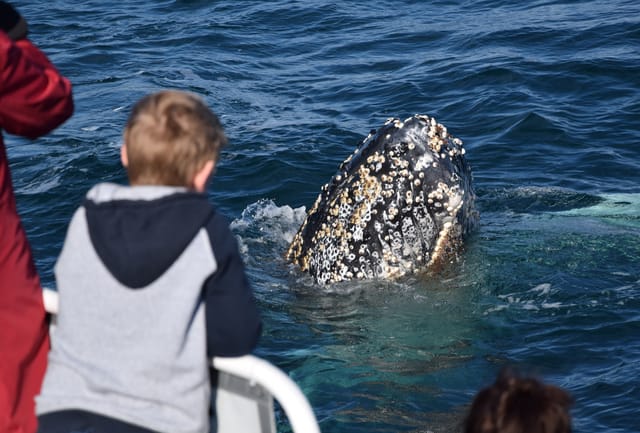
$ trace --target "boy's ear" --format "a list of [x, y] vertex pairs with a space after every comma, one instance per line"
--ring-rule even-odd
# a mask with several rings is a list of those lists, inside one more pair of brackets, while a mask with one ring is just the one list
[[122, 166], [126, 168], [128, 165], [128, 159], [127, 152], [126, 143], [123, 143], [122, 147], [121, 145], [121, 150], [120, 154]]
[[215, 162], [212, 160], [208, 160], [204, 165], [195, 175], [193, 181], [193, 188], [198, 192], [202, 193], [206, 191], [207, 183], [212, 174], [215, 167]]

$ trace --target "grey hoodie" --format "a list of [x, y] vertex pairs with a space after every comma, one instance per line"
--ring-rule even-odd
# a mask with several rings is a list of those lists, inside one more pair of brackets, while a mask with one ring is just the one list
[[148, 186], [125, 187], [112, 184], [99, 184], [89, 191], [86, 201], [74, 214], [55, 271], [59, 302], [58, 326], [52, 334], [52, 348], [41, 394], [37, 398], [37, 414], [41, 414], [70, 409], [84, 410], [161, 432], [208, 433], [209, 387], [208, 358], [214, 356], [240, 356], [251, 352], [256, 346], [261, 330], [261, 321], [235, 240], [226, 220], [208, 202], [206, 196], [180, 188]]

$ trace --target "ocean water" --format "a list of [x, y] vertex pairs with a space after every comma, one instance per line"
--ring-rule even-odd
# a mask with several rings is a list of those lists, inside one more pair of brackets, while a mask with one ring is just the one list
[[[76, 112], [68, 122], [47, 137], [32, 141], [6, 136], [19, 207], [45, 286], [55, 286], [52, 271], [70, 217], [89, 187], [99, 181], [126, 182], [118, 157], [122, 129], [132, 104], [146, 93], [167, 88], [185, 89], [201, 95], [220, 116], [230, 140], [210, 189], [211, 200], [232, 219], [265, 320], [265, 333], [257, 353], [283, 369], [299, 384], [314, 408], [323, 432], [456, 432], [474, 393], [491, 382], [502, 367], [511, 365], [567, 389], [576, 400], [572, 410], [575, 432], [640, 432], [640, 74], [640, 5], [636, 0], [441, 1], [214, 1], [195, 0], [139, 2], [35, 0], [13, 2], [29, 20], [31, 36], [74, 84]], [[474, 174], [481, 220], [460, 261], [435, 274], [399, 281], [357, 282], [322, 288], [283, 261], [285, 249], [321, 188], [369, 130], [381, 126], [388, 117], [407, 117], [416, 113], [430, 114], [464, 141]], [[280, 429], [289, 427], [279, 416]]]

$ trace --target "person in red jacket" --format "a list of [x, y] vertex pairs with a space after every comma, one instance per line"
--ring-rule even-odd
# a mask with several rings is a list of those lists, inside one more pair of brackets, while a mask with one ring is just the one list
[[17, 212], [5, 147], [1, 131], [33, 139], [50, 132], [70, 117], [73, 111], [72, 89], [69, 81], [61, 75], [42, 52], [26, 38], [27, 24], [14, 8], [6, 2], [0, 1], [0, 433], [34, 433], [37, 428], [34, 397], [39, 391], [46, 366], [47, 353], [49, 349], [48, 327], [42, 299], [40, 281], [34, 265], [29, 245]]

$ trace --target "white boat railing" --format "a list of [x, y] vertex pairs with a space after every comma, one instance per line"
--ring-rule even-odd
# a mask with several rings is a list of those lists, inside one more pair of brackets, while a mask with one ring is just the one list
[[[212, 364], [215, 369], [226, 374], [225, 382], [229, 382], [228, 377], [243, 381], [242, 386], [245, 390], [239, 394], [234, 390], [237, 386], [224, 386], [225, 390], [219, 389], [216, 405], [217, 411], [218, 433], [237, 431], [241, 427], [247, 433], [262, 433], [275, 431], [272, 399], [277, 400], [285, 414], [294, 433], [320, 433], [316, 417], [306, 397], [295, 382], [281, 370], [267, 361], [254, 355], [246, 355], [239, 357], [216, 357], [212, 359]], [[263, 390], [268, 393], [266, 406], [270, 412], [269, 420], [255, 423], [248, 421], [244, 413], [238, 415], [237, 410], [232, 413], [226, 408], [236, 408], [243, 411], [247, 410], [248, 405], [261, 405], [260, 399], [264, 400], [264, 396], [256, 397]], [[54, 315], [58, 313], [58, 295], [56, 291], [49, 289], [43, 289], [43, 298], [46, 311]], [[252, 426], [250, 431], [246, 430], [248, 424]], [[253, 390], [247, 393], [246, 389]], [[223, 380], [221, 375], [219, 381]]]

